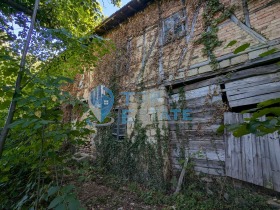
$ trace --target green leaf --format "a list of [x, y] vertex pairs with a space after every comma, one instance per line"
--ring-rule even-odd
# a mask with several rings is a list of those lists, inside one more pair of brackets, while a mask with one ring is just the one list
[[33, 120], [28, 119], [24, 119], [27, 120], [23, 123], [22, 128], [26, 128], [27, 127], [31, 124], [37, 120], [35, 119], [31, 119]]
[[185, 161], [184, 159], [181, 159], [177, 162], [180, 162], [178, 163], [182, 165], [186, 162]]
[[251, 133], [256, 133], [258, 129], [258, 128], [262, 123], [258, 121], [253, 121], [249, 123], [248, 126], [248, 131]]
[[75, 199], [72, 195], [71, 197], [68, 198], [70, 199], [67, 199], [69, 210], [76, 210], [80, 207], [80, 203], [79, 200]]
[[6, 182], [9, 180], [8, 176], [2, 176], [0, 179], [0, 181], [1, 183]]
[[54, 210], [67, 210], [67, 208], [63, 202], [62, 204], [61, 204], [54, 208]]
[[48, 207], [48, 209], [51, 209], [55, 207], [59, 204], [63, 202], [64, 198], [63, 196], [59, 196], [55, 198], [54, 198], [51, 202]]
[[35, 130], [36, 130], [42, 127], [43, 125], [39, 123], [38, 123], [32, 128]]
[[49, 198], [48, 194], [44, 193], [44, 195], [43, 193], [39, 200], [41, 201], [45, 200], [43, 201], [48, 201], [48, 196]]
[[47, 120], [42, 120], [38, 123], [40, 123], [44, 125], [50, 124], [54, 122], [55, 121]]
[[253, 120], [268, 114], [272, 114], [278, 116], [280, 116], [280, 107], [273, 107], [269, 108], [265, 108], [254, 113], [253, 114], [251, 119], [253, 119]]
[[28, 197], [26, 194], [17, 204], [17, 208], [19, 208], [20, 209], [24, 203], [25, 203], [28, 198]]
[[64, 187], [63, 186], [62, 192], [66, 194], [67, 194], [72, 191], [75, 187], [72, 185], [68, 185]]
[[232, 46], [236, 44], [238, 42], [235, 40], [233, 40], [230, 42], [229, 43], [225, 48], [231, 47]]
[[54, 187], [50, 187], [48, 191], [48, 196], [52, 196], [54, 194], [58, 191], [60, 187], [58, 186], [52, 186]]
[[238, 129], [233, 132], [233, 135], [236, 137], [240, 137], [244, 135], [246, 135], [250, 133], [246, 126], [247, 125], [241, 125]]
[[217, 130], [218, 135], [219, 134], [223, 134], [225, 127], [224, 125], [220, 125]]
[[231, 125], [227, 125], [227, 129], [230, 131], [234, 131], [239, 128], [242, 124], [229, 124]]
[[20, 119], [22, 120], [19, 120], [15, 121], [9, 125], [9, 128], [13, 128], [20, 124], [22, 124], [24, 120]]
[[270, 129], [274, 129], [277, 125], [279, 121], [277, 120], [279, 119], [274, 118], [270, 120], [269, 121], [269, 122], [267, 126], [266, 127]]
[[275, 48], [272, 49], [267, 51], [259, 55], [259, 57], [265, 57], [272, 54], [276, 52], [278, 50]]
[[257, 105], [258, 108], [261, 108], [269, 106], [278, 104], [279, 106], [280, 102], [280, 98], [275, 98], [277, 99], [272, 99], [262, 102]]
[[233, 53], [236, 54], [237, 54], [246, 50], [250, 45], [250, 43], [245, 43], [247, 44], [244, 44], [235, 49]]

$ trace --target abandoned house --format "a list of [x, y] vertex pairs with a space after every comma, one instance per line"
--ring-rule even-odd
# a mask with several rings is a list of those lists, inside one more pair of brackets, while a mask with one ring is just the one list
[[[96, 34], [112, 41], [115, 47], [99, 61], [93, 72], [89, 72], [78, 76], [76, 95], [81, 99], [87, 101], [91, 90], [99, 84], [112, 88], [112, 82], [117, 81], [119, 89], [115, 99], [115, 110], [128, 109], [127, 116], [127, 124], [117, 125], [115, 135], [130, 136], [134, 128], [134, 120], [137, 114], [144, 127], [153, 124], [156, 115], [160, 128], [166, 127], [169, 132], [169, 153], [166, 159], [173, 173], [180, 171], [181, 167], [178, 160], [181, 147], [192, 157], [195, 171], [213, 175], [226, 176], [275, 190], [280, 192], [280, 141], [277, 133], [261, 137], [257, 137], [251, 134], [236, 139], [231, 133], [225, 132], [223, 136], [216, 133], [217, 128], [222, 124], [242, 122], [249, 115], [240, 113], [250, 108], [254, 108], [259, 102], [280, 97], [280, 51], [280, 2], [273, 0], [167, 0], [132, 0], [118, 11], [104, 21], [96, 30]], [[151, 126], [147, 131], [149, 141], [156, 144], [155, 136], [157, 131]], [[135, 93], [142, 93], [142, 100], [138, 101]], [[266, 56], [259, 56], [270, 50], [274, 52]], [[170, 111], [177, 104], [177, 110]], [[121, 92], [131, 92], [125, 95]], [[125, 100], [128, 95], [129, 102]], [[183, 109], [187, 110], [184, 114]]]

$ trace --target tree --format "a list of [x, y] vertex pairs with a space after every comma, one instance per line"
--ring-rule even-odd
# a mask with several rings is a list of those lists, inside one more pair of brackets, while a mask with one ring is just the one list
[[9, 125], [10, 125], [13, 119], [14, 114], [16, 107], [16, 102], [15, 100], [18, 94], [20, 94], [21, 89], [20, 85], [21, 85], [22, 76], [24, 71], [26, 58], [27, 53], [29, 45], [31, 39], [31, 35], [34, 27], [36, 16], [39, 4], [39, 0], [36, 0], [35, 3], [30, 26], [27, 38], [26, 39], [25, 45], [23, 50], [21, 59], [20, 63], [20, 67], [16, 81], [14, 94], [10, 105], [6, 122], [1, 132], [0, 141], [0, 158], [2, 155], [2, 153], [6, 138], [8, 134], [9, 129]]
[[[3, 150], [4, 140], [7, 138], [3, 155], [0, 161], [0, 209], [17, 209], [24, 208], [43, 209], [55, 207], [67, 207], [71, 203], [77, 207], [77, 201], [73, 199], [72, 188], [60, 188], [59, 185], [63, 184], [63, 174], [67, 172], [65, 164], [73, 154], [64, 148], [65, 141], [75, 144], [83, 144], [83, 138], [89, 134], [89, 130], [85, 128], [85, 122], [63, 122], [63, 113], [60, 107], [64, 104], [71, 104], [74, 108], [78, 106], [81, 110], [81, 102], [64, 90], [66, 84], [73, 81], [75, 75], [94, 65], [102, 55], [108, 51], [106, 43], [103, 39], [93, 34], [93, 28], [102, 21], [101, 8], [97, 1], [87, 0], [41, 0], [38, 9], [38, 14], [31, 19], [30, 16], [33, 10], [34, 2], [38, 5], [39, 0], [2, 0], [0, 4], [0, 20], [1, 24], [0, 33], [1, 40], [0, 47], [0, 64], [1, 68], [0, 77], [0, 111], [1, 119], [7, 118], [6, 124], [0, 123], [0, 127], [4, 126], [1, 136]], [[22, 29], [16, 37], [12, 26], [16, 22]], [[8, 113], [8, 107], [9, 103], [13, 105]], [[82, 106], [83, 111], [87, 110], [87, 106]]]
[[[71, 57], [77, 58], [77, 45], [80, 47], [87, 48], [95, 37], [86, 35], [91, 32], [102, 19], [101, 8], [98, 2], [90, 0], [84, 1], [67, 1], [67, 5], [64, 1], [46, 1], [42, 0], [40, 5], [40, 9], [38, 13], [38, 20], [35, 27], [35, 20], [38, 8], [38, 6], [35, 6], [26, 41], [22, 39], [17, 40], [18, 45], [12, 50], [19, 52], [21, 47], [23, 48], [21, 61], [12, 101], [11, 102], [8, 114], [7, 120], [1, 133], [0, 140], [0, 158], [2, 153], [4, 144], [9, 130], [9, 125], [12, 121], [16, 106], [15, 95], [20, 95], [22, 78], [27, 71], [25, 69], [26, 57], [28, 48], [31, 48], [31, 54], [40, 61], [52, 58], [58, 53], [67, 50], [67, 54]], [[9, 39], [15, 39], [15, 36], [11, 33], [12, 27], [9, 26], [9, 22], [13, 21], [24, 28], [20, 35], [24, 38], [27, 28], [28, 17], [31, 13], [31, 9], [32, 1], [27, 1], [23, 3], [20, 1], [6, 0], [1, 2], [2, 14], [0, 20], [4, 26], [4, 32], [8, 35]], [[42, 45], [50, 50], [44, 50], [40, 48], [36, 50], [35, 49]], [[36, 32], [32, 32], [34, 27]], [[31, 40], [32, 33], [34, 38]], [[80, 38], [83, 36], [87, 36], [82, 39]]]

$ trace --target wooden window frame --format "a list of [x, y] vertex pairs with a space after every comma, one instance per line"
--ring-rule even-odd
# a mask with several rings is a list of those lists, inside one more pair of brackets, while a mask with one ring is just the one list
[[[185, 19], [186, 15], [184, 11], [182, 10], [181, 10], [177, 12], [164, 19], [162, 23], [162, 34], [163, 43], [164, 45], [171, 42], [172, 40], [177, 39], [185, 35], [186, 29], [185, 23], [186, 21]], [[168, 29], [167, 30], [168, 20], [170, 23], [170, 28]], [[177, 33], [176, 31], [179, 27], [180, 29]]]

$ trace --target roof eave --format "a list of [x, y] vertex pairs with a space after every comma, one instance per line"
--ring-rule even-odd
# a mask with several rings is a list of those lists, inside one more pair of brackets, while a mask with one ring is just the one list
[[129, 2], [124, 6], [113, 14], [108, 18], [103, 21], [95, 30], [95, 32], [96, 34], [101, 36], [108, 32], [109, 31], [117, 27], [122, 23], [128, 19], [128, 18], [133, 16], [137, 13], [145, 9], [153, 0], [132, 0]]

